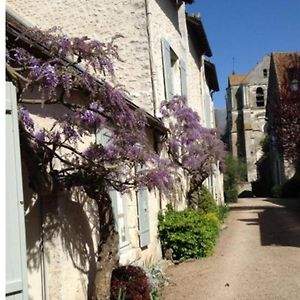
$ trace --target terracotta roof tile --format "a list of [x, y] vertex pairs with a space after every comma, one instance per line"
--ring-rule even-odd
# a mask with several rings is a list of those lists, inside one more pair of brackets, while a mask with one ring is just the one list
[[282, 83], [284, 79], [285, 71], [286, 73], [287, 68], [291, 67], [291, 65], [293, 61], [293, 57], [298, 56], [298, 57], [300, 61], [300, 52], [273, 52], [272, 55], [273, 60], [276, 74], [277, 79], [279, 83]]
[[237, 85], [238, 85], [246, 78], [247, 74], [233, 74], [229, 76], [229, 84], [230, 86]]

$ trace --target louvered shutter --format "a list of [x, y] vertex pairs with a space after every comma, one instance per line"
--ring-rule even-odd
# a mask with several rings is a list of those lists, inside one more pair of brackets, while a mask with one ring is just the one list
[[96, 134], [96, 143], [99, 144], [103, 145], [103, 146], [107, 145], [110, 140], [110, 138], [111, 134], [112, 134], [110, 130], [106, 128], [102, 128], [98, 130]]
[[109, 197], [110, 195], [112, 205], [114, 218], [115, 224], [117, 228], [116, 228], [118, 231], [118, 224], [117, 219], [118, 221], [117, 210], [117, 191], [113, 189], [112, 188], [109, 192]]
[[187, 85], [186, 68], [185, 61], [181, 60], [180, 60], [179, 64], [180, 70], [181, 89], [181, 95], [187, 97]]
[[116, 229], [118, 231], [119, 235], [119, 247], [122, 248], [128, 245], [129, 245], [129, 236], [127, 218], [127, 208], [125, 199], [123, 199], [122, 195], [117, 191], [113, 189], [111, 189], [109, 193], [112, 203], [113, 212]]
[[16, 94], [15, 87], [10, 83], [6, 83], [6, 299], [19, 299], [17, 300], [27, 299], [27, 277], [26, 254], [25, 229], [24, 215], [21, 164], [19, 137], [18, 121], [16, 101]]
[[150, 232], [149, 221], [148, 200], [148, 190], [146, 189], [140, 189], [137, 193], [138, 216], [139, 230], [140, 234], [139, 237], [140, 243], [140, 247], [142, 248], [146, 246], [150, 243]]
[[164, 39], [161, 40], [162, 49], [163, 69], [164, 78], [165, 92], [165, 96], [166, 100], [170, 100], [173, 96], [173, 82], [171, 64], [171, 49], [169, 43]]

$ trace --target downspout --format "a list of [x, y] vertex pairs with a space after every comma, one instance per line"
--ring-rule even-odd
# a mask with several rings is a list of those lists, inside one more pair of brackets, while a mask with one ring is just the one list
[[151, 32], [151, 28], [152, 14], [150, 11], [149, 0], [145, 0], [146, 23], [147, 34], [148, 40], [149, 58], [151, 79], [152, 93], [153, 113], [153, 114], [156, 118], [157, 114], [157, 90], [156, 85], [157, 87], [156, 80], [156, 74], [154, 70], [154, 61], [153, 48], [153, 44]]
[[[148, 40], [148, 45], [150, 70], [152, 93], [153, 113], [154, 117], [160, 117], [160, 115], [157, 110], [157, 91], [156, 74], [154, 70], [154, 61], [153, 46], [153, 42], [151, 32], [151, 28], [152, 14], [150, 11], [149, 0], [145, 0], [146, 23], [146, 27]], [[155, 131], [153, 132], [154, 148], [157, 153], [158, 151], [158, 137]], [[160, 191], [159, 193], [159, 208], [161, 211], [162, 207], [162, 196]]]

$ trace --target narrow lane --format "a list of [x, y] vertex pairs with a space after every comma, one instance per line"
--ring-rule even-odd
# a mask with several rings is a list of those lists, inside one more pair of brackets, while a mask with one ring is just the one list
[[[167, 274], [172, 281], [163, 291], [163, 300], [197, 299], [220, 300], [250, 300], [261, 299], [266, 300], [279, 299], [300, 300], [300, 200], [285, 200], [259, 199], [240, 199], [238, 203], [232, 205], [230, 215], [225, 223], [229, 226], [221, 234], [213, 256], [199, 260], [188, 262], [169, 268]], [[287, 207], [281, 204], [288, 203]]]

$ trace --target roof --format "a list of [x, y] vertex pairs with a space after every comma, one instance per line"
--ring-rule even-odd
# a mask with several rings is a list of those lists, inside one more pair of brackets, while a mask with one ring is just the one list
[[172, 0], [175, 1], [177, 3], [184, 2], [188, 4], [191, 4], [195, 2], [195, 0]]
[[216, 69], [214, 64], [210, 62], [205, 60], [204, 63], [204, 67], [206, 80], [208, 85], [209, 89], [215, 91], [219, 91], [219, 86], [218, 82]]
[[[30, 51], [40, 52], [43, 56], [50, 56], [50, 53], [46, 47], [37, 43], [29, 36], [24, 34], [24, 33], [28, 31], [28, 27], [15, 17], [6, 12], [6, 31], [10, 36], [19, 38], [19, 42], [23, 45], [27, 45], [27, 47], [30, 47]], [[166, 133], [167, 129], [166, 128], [161, 120], [144, 111], [149, 125], [162, 133]], [[134, 110], [142, 110], [137, 105], [132, 102], [129, 98], [125, 96], [125, 99], [130, 108]], [[73, 66], [79, 73], [84, 71], [79, 65], [73, 64]], [[98, 86], [103, 86], [103, 82], [97, 79]]]
[[201, 20], [200, 17], [193, 16], [187, 15], [186, 18], [188, 32], [193, 39], [193, 41], [195, 44], [197, 53], [199, 56], [206, 55], [206, 56], [211, 57], [212, 56], [212, 52], [208, 42], [208, 40]]
[[228, 81], [230, 86], [236, 85], [240, 85], [242, 81], [246, 78], [248, 74], [233, 74], [229, 76]]
[[299, 64], [300, 60], [300, 52], [272, 52], [271, 57], [273, 62], [278, 83], [280, 84], [284, 81], [284, 77], [288, 68], [292, 68], [295, 63], [294, 60], [297, 59]]

